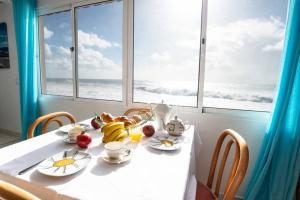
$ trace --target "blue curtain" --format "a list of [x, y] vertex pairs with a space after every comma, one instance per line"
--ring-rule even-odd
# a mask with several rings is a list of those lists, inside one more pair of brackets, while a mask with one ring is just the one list
[[250, 200], [278, 200], [290, 200], [295, 198], [295, 191], [300, 170], [300, 83], [300, 0], [290, 0], [288, 8], [288, 12], [284, 46], [282, 58], [282, 68], [280, 81], [275, 103], [274, 111], [266, 133], [256, 165], [246, 192], [245, 199]]
[[38, 114], [38, 107], [37, 103], [38, 97], [37, 64], [36, 60], [38, 52], [36, 48], [37, 37], [37, 33], [36, 6], [36, 0], [13, 0], [13, 7], [14, 19], [16, 38], [18, 58], [19, 72], [19, 80], [20, 98], [21, 110], [22, 132], [22, 139], [26, 139], [28, 126], [35, 120]]

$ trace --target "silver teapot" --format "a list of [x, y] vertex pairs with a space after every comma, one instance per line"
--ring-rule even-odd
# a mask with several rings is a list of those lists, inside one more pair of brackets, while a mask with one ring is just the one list
[[175, 118], [167, 123], [168, 124], [164, 124], [164, 128], [170, 135], [174, 136], [178, 136], [182, 135], [184, 131], [188, 130], [191, 126], [190, 124], [184, 124], [181, 119], [179, 119], [176, 115]]

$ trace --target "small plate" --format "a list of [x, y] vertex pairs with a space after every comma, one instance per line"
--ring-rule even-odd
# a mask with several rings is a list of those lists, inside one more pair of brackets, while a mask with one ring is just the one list
[[58, 129], [58, 131], [65, 133], [68, 133], [70, 129], [74, 127], [74, 124], [69, 124], [64, 126], [63, 126]]
[[66, 137], [62, 140], [66, 143], [71, 144], [75, 144], [76, 142], [76, 140], [70, 140], [70, 138], [68, 136]]
[[[63, 126], [58, 129], [58, 131], [65, 133], [68, 133], [70, 129], [72, 129], [74, 126], [74, 124], [70, 124]], [[87, 124], [79, 123], [75, 125], [80, 125], [83, 129], [87, 130], [90, 126]]]
[[109, 157], [105, 151], [105, 150], [101, 153], [100, 157], [105, 161], [112, 164], [119, 164], [130, 160], [131, 158], [131, 156], [132, 154], [130, 149], [129, 149], [125, 151], [123, 155], [122, 155], [118, 158], [113, 158]]
[[61, 152], [47, 159], [41, 163], [40, 163], [38, 167], [38, 171], [43, 174], [50, 176], [54, 176], [58, 177], [70, 175], [75, 173], [86, 167], [91, 160], [91, 155], [87, 153], [76, 150], [71, 150], [67, 151], [68, 150]]
[[149, 146], [152, 148], [160, 150], [170, 151], [179, 149], [181, 146], [181, 141], [178, 137], [167, 135], [158, 135], [153, 137], [149, 140], [148, 145]]

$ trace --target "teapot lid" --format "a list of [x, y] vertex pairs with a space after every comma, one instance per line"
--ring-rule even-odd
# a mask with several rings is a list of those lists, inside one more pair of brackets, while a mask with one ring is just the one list
[[164, 100], [163, 99], [161, 104], [157, 104], [156, 109], [171, 109], [171, 106], [170, 106], [166, 104], [164, 104]]
[[170, 120], [169, 124], [170, 123], [182, 123], [182, 120], [177, 117], [179, 116], [175, 115], [174, 119]]

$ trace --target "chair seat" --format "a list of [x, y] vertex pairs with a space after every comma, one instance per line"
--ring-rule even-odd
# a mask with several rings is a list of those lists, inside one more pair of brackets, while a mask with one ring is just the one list
[[200, 182], [197, 182], [196, 198], [196, 200], [214, 200], [216, 199], [214, 195], [211, 191], [207, 186]]

